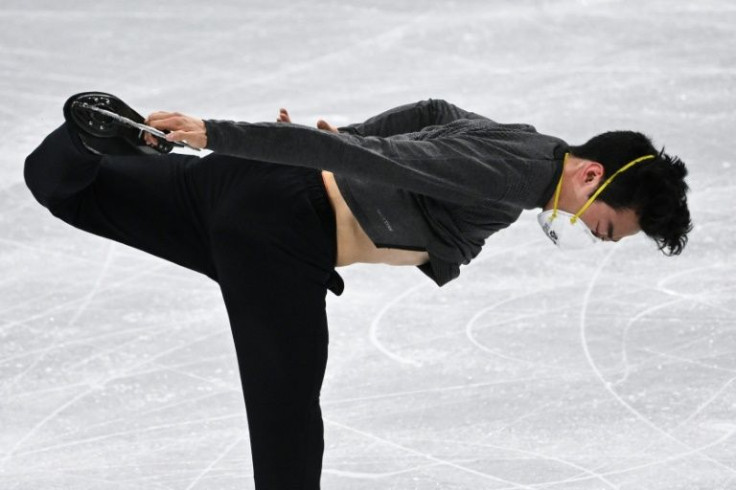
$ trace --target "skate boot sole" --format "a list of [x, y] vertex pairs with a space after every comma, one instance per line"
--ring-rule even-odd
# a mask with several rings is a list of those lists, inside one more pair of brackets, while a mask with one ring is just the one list
[[[173, 144], [165, 140], [165, 133], [154, 134], [151, 130], [158, 131], [153, 128], [145, 129], [144, 118], [117, 97], [111, 94], [100, 92], [85, 92], [70, 97], [65, 104], [64, 109], [65, 118], [77, 131], [84, 146], [95, 154], [160, 154], [169, 153], [173, 148]], [[155, 148], [147, 145], [143, 137], [143, 132], [151, 132], [155, 137], [158, 144]]]

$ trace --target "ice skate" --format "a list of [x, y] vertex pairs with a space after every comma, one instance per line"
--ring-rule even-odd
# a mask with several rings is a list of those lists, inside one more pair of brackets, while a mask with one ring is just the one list
[[[186, 145], [165, 141], [165, 133], [144, 124], [144, 118], [116, 96], [101, 92], [85, 92], [74, 95], [67, 100], [63, 110], [65, 119], [76, 131], [83, 145], [92, 153], [106, 155], [119, 155], [162, 154], [169, 153], [176, 146]], [[155, 136], [156, 146], [149, 146], [142, 136], [147, 132]]]

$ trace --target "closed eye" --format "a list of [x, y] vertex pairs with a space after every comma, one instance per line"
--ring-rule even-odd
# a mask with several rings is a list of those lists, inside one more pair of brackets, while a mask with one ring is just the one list
[[608, 227], [607, 233], [608, 235], [608, 240], [615, 242], [617, 242], [621, 239], [615, 239], [613, 238], [614, 234], [614, 227], [612, 222], [609, 222]]

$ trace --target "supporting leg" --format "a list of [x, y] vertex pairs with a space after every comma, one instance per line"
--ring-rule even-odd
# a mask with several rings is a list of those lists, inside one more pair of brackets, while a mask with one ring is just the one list
[[334, 271], [335, 250], [334, 235], [325, 225], [324, 213], [320, 213], [320, 204], [330, 206], [327, 201], [315, 204], [315, 196], [325, 198], [320, 174], [293, 167], [284, 169], [247, 161], [247, 170], [235, 198], [226, 200], [213, 224], [212, 245], [216, 269], [230, 319], [246, 404], [256, 485], [257, 489], [318, 489], [324, 445], [322, 420], [319, 399], [327, 359], [328, 337], [325, 299], [330, 272]]

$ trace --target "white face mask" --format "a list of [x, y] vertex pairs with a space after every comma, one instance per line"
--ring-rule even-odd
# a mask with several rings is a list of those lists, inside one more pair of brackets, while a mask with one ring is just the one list
[[563, 171], [558, 182], [554, 196], [553, 209], [541, 212], [538, 216], [538, 221], [544, 233], [561, 249], [570, 250], [587, 248], [601, 241], [592, 232], [580, 218], [580, 217], [600, 194], [613, 180], [616, 176], [639, 162], [650, 159], [655, 158], [655, 155], [648, 155], [635, 159], [623, 166], [607, 179], [586, 202], [577, 213], [573, 214], [558, 209], [558, 202], [561, 190], [565, 164], [570, 153], [567, 153], [563, 161]]
[[564, 211], [558, 210], [555, 214], [554, 210], [550, 209], [539, 214], [537, 219], [544, 232], [558, 248], [565, 250], [574, 250], [587, 248], [601, 241], [600, 239], [595, 236], [582, 220], [578, 219], [574, 219], [575, 215]]

